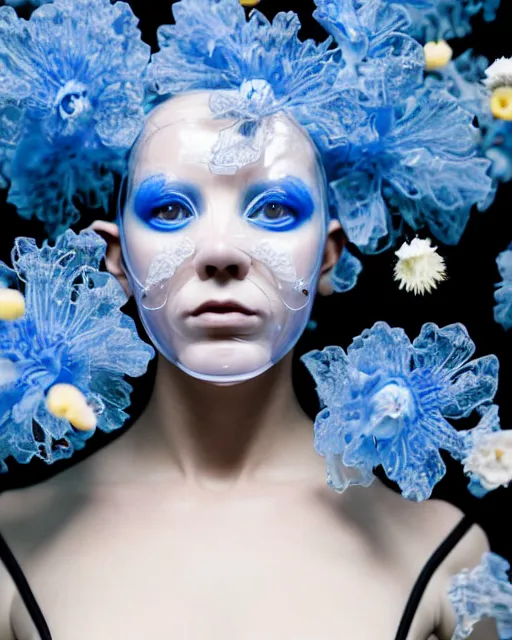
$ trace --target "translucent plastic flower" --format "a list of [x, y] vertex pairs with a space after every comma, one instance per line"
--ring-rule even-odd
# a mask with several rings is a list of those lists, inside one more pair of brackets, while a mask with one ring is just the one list
[[343, 250], [341, 257], [330, 275], [330, 280], [333, 291], [340, 293], [348, 291], [355, 287], [359, 276], [363, 269], [361, 261], [355, 256], [345, 247]]
[[512, 585], [509, 581], [509, 575], [510, 565], [505, 559], [494, 553], [485, 553], [479, 565], [472, 569], [465, 569], [452, 578], [448, 595], [457, 615], [457, 625], [452, 640], [463, 640], [471, 635], [474, 627], [479, 621], [488, 618], [495, 618], [500, 640], [509, 640], [512, 636]]
[[8, 176], [10, 172], [10, 161], [15, 151], [16, 146], [19, 141], [21, 120], [23, 116], [22, 112], [17, 103], [11, 100], [0, 102], [0, 189], [5, 189], [8, 185]]
[[[489, 62], [484, 56], [476, 56], [469, 49], [455, 60], [444, 67], [428, 73], [426, 80], [426, 85], [433, 89], [449, 91], [457, 100], [460, 106], [473, 114], [478, 123], [478, 131], [475, 131], [476, 139], [476, 150], [479, 155], [492, 161], [490, 172], [495, 181], [509, 181], [512, 177], [512, 123], [501, 119], [495, 119], [491, 110], [491, 90], [486, 85], [486, 76], [489, 83], [505, 81], [506, 70], [503, 66], [499, 65], [492, 74], [495, 80], [489, 78]], [[480, 208], [484, 209], [492, 203], [495, 194], [491, 192], [487, 203]], [[504, 108], [498, 104], [498, 108]]]
[[400, 289], [405, 288], [407, 292], [413, 292], [417, 294], [429, 293], [436, 288], [438, 283], [446, 279], [446, 270], [444, 260], [437, 252], [437, 247], [432, 247], [430, 239], [424, 239], [414, 238], [410, 244], [405, 242], [395, 254], [398, 258], [394, 271], [395, 280], [399, 281]]
[[4, 0], [6, 5], [11, 5], [9, 6], [17, 7], [25, 5], [39, 6], [48, 2], [50, 2], [53, 0]]
[[114, 174], [124, 172], [126, 164], [125, 157], [105, 148], [94, 151], [63, 141], [58, 145], [42, 140], [37, 136], [28, 135], [19, 145], [15, 156], [10, 162], [11, 183], [9, 188], [8, 201], [16, 205], [18, 214], [28, 219], [34, 215], [44, 222], [49, 235], [53, 236], [78, 221], [83, 208], [108, 210], [110, 199], [114, 190], [115, 180]]
[[[14, 271], [25, 294], [26, 312], [23, 318], [9, 322], [0, 322], [0, 355], [2, 374], [0, 382], [0, 470], [7, 471], [6, 459], [11, 455], [18, 463], [26, 463], [36, 456], [49, 463], [71, 456], [74, 451], [83, 447], [92, 432], [73, 428], [68, 419], [55, 417], [47, 408], [47, 393], [58, 384], [72, 385], [86, 398], [87, 404], [96, 414], [98, 428], [106, 432], [120, 428], [127, 417], [131, 387], [124, 379], [125, 375], [135, 377], [143, 374], [155, 351], [138, 337], [133, 320], [119, 310], [127, 300], [119, 282], [108, 273], [98, 271], [106, 249], [106, 243], [94, 232], [87, 230], [75, 235], [71, 230], [59, 237], [53, 247], [45, 241], [40, 249], [31, 238], [17, 238], [12, 256]], [[9, 273], [6, 266], [2, 265], [4, 272]]]
[[379, 61], [381, 67], [392, 68], [400, 63], [407, 66], [409, 76], [413, 78], [424, 65], [421, 46], [405, 32], [411, 27], [410, 17], [406, 9], [395, 2], [391, 3], [380, 0], [371, 0], [367, 2], [352, 0], [314, 0], [317, 8], [312, 15], [335, 40], [341, 50], [345, 63], [352, 66], [362, 63], [372, 64], [372, 60]]
[[212, 97], [212, 111], [220, 117], [226, 115], [244, 120], [256, 120], [285, 109], [312, 132], [329, 138], [338, 135], [340, 128], [339, 118], [334, 107], [336, 96], [331, 88], [338, 69], [329, 50], [330, 40], [317, 46], [313, 40], [300, 41], [297, 35], [300, 28], [298, 17], [292, 12], [277, 14], [272, 23], [257, 10], [252, 11], [248, 20], [238, 0], [182, 0], [172, 5], [175, 25], [163, 25], [158, 30], [159, 51], [153, 56], [148, 73], [149, 89], [159, 95], [175, 95], [186, 91], [215, 89], [221, 91]]
[[373, 469], [381, 464], [388, 477], [399, 485], [404, 497], [419, 501], [427, 499], [436, 483], [444, 476], [446, 469], [439, 451], [443, 448], [459, 461], [465, 452], [466, 441], [447, 420], [466, 417], [481, 404], [490, 402], [497, 389], [498, 361], [494, 355], [471, 360], [475, 347], [463, 325], [455, 324], [442, 328], [430, 323], [423, 326], [420, 334], [412, 344], [402, 329], [389, 327], [386, 323], [380, 322], [353, 340], [346, 353], [339, 347], [329, 347], [321, 351], [313, 351], [301, 358], [316, 381], [318, 394], [323, 408], [315, 420], [315, 447], [318, 453], [326, 457], [328, 484], [338, 491], [343, 491], [352, 484], [368, 485], [374, 480]]
[[[342, 56], [335, 87], [344, 96], [348, 106], [341, 115], [348, 131], [361, 123], [359, 108], [374, 107], [389, 103], [402, 102], [406, 97], [410, 96], [422, 85], [425, 62], [423, 48], [416, 40], [406, 33], [410, 25], [410, 19], [406, 10], [398, 4], [374, 0], [370, 2], [322, 0], [314, 0], [317, 7], [313, 15], [316, 19], [333, 38], [339, 46]], [[346, 120], [351, 113], [351, 122]]]
[[494, 308], [494, 315], [495, 321], [503, 326], [507, 330], [512, 329], [512, 242], [504, 252], [500, 253], [497, 259], [497, 264], [499, 272], [502, 278], [501, 282], [497, 284], [497, 289], [495, 293], [496, 306]]
[[458, 101], [445, 92], [424, 88], [400, 104], [383, 105], [370, 111], [365, 123], [351, 131], [349, 145], [339, 148], [338, 178], [331, 181], [330, 185], [339, 216], [349, 240], [366, 252], [371, 253], [391, 245], [402, 230], [403, 221], [415, 231], [425, 227], [440, 241], [446, 244], [456, 244], [464, 231], [473, 205], [485, 207], [494, 191], [492, 179], [488, 174], [491, 164], [488, 159], [477, 156], [476, 129], [472, 126], [473, 115], [459, 106]]
[[492, 119], [489, 107], [490, 91], [483, 83], [488, 65], [487, 57], [475, 55], [472, 50], [468, 50], [441, 68], [428, 70], [425, 82], [432, 90], [441, 91], [446, 90], [458, 101], [459, 105], [478, 118], [479, 128], [486, 127]]
[[418, 6], [416, 0], [397, 0], [408, 7], [412, 19], [411, 32], [416, 38], [423, 42], [434, 40], [449, 40], [453, 38], [461, 38], [472, 32], [472, 18], [478, 14], [482, 14], [485, 21], [494, 21], [501, 0], [433, 0], [425, 2]]
[[[102, 174], [117, 169], [116, 163], [125, 156], [142, 127], [144, 95], [143, 77], [150, 55], [150, 47], [141, 41], [136, 19], [127, 3], [107, 0], [55, 0], [36, 9], [28, 20], [18, 18], [12, 7], [0, 7], [0, 55], [2, 62], [0, 89], [0, 106], [9, 100], [19, 105], [24, 114], [20, 122], [19, 140], [9, 178], [14, 181], [34, 180], [33, 170], [29, 178], [24, 172], [25, 164], [41, 163], [60, 172], [60, 191], [49, 188], [50, 195], [43, 204], [39, 198], [42, 188], [16, 190], [9, 198], [25, 216], [29, 211], [45, 222], [54, 233], [67, 225], [68, 211], [73, 212], [73, 197], [89, 205], [94, 202], [93, 192], [102, 190], [104, 184], [94, 185], [89, 175], [83, 184], [68, 176], [56, 164], [67, 165], [69, 159], [86, 177], [91, 163], [102, 165]], [[57, 201], [48, 209], [51, 198]], [[74, 167], [70, 173], [78, 173]]]

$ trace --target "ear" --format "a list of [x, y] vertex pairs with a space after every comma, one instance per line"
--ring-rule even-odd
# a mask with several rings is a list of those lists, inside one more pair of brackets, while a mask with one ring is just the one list
[[122, 264], [122, 254], [121, 249], [119, 227], [114, 223], [101, 220], [96, 220], [88, 227], [97, 233], [107, 242], [107, 249], [105, 259], [105, 263], [108, 271], [119, 280], [126, 294], [130, 297], [132, 294], [125, 271]]
[[318, 293], [325, 296], [333, 293], [332, 283], [330, 278], [332, 270], [338, 262], [340, 258], [346, 242], [346, 238], [339, 220], [331, 220], [328, 227], [327, 236], [324, 252], [323, 262], [318, 285]]

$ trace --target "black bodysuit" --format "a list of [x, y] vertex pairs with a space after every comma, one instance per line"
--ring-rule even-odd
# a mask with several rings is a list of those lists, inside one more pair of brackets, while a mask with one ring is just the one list
[[[468, 516], [464, 516], [457, 526], [441, 544], [427, 561], [412, 590], [406, 605], [394, 640], [406, 640], [422, 596], [435, 571], [471, 527], [473, 523]], [[51, 633], [40, 608], [21, 569], [5, 540], [0, 533], [0, 557], [14, 581], [20, 593], [21, 597], [38, 632], [41, 640], [52, 640]], [[375, 640], [385, 640], [380, 638]]]

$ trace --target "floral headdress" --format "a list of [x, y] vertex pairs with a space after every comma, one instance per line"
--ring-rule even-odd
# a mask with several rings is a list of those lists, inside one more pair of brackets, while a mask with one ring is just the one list
[[[441, 241], [452, 245], [460, 239], [472, 206], [487, 207], [494, 193], [490, 162], [479, 147], [471, 109], [455, 94], [448, 78], [425, 82], [425, 57], [421, 38], [434, 32], [439, 37], [468, 32], [470, 17], [483, 8], [487, 19], [494, 15], [498, 2], [406, 0], [395, 2], [347, 0], [317, 0], [314, 16], [329, 35], [321, 45], [298, 37], [300, 24], [294, 12], [280, 13], [271, 22], [255, 9], [248, 17], [238, 0], [182, 0], [173, 5], [175, 24], [161, 26], [158, 32], [159, 49], [149, 63], [149, 47], [141, 41], [135, 17], [126, 3], [106, 0], [56, 0], [35, 10], [28, 21], [17, 17], [12, 7], [0, 8], [0, 108], [8, 125], [0, 140], [0, 157], [5, 182], [9, 185], [9, 198], [23, 217], [37, 216], [54, 236], [76, 222], [80, 206], [107, 208], [116, 173], [124, 173], [127, 154], [143, 124], [143, 114], [159, 99], [197, 89], [213, 90], [211, 108], [214, 116], [232, 116], [237, 124], [222, 133], [212, 164], [220, 171], [229, 171], [258, 157], [257, 132], [264, 117], [283, 110], [307, 129], [321, 155], [329, 182], [332, 215], [341, 221], [350, 242], [363, 252], [376, 252], [392, 245], [408, 226], [415, 231], [425, 227]], [[347, 252], [333, 274], [334, 289], [345, 290], [354, 285], [361, 265]]]

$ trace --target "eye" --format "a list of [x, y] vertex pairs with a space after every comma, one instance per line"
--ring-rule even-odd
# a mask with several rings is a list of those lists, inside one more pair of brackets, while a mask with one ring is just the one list
[[255, 207], [248, 213], [247, 218], [253, 223], [268, 229], [277, 230], [287, 230], [295, 227], [300, 216], [298, 212], [291, 206], [283, 202], [275, 201], [270, 201]]
[[193, 184], [174, 181], [169, 181], [164, 175], [154, 175], [143, 181], [136, 191], [133, 205], [134, 211], [141, 221], [157, 231], [172, 232], [179, 230], [197, 218], [202, 207], [202, 199], [199, 189]]
[[183, 203], [176, 201], [161, 205], [152, 209], [150, 213], [150, 219], [156, 221], [174, 223], [181, 223], [185, 221], [189, 218], [195, 217], [190, 208]]
[[267, 203], [256, 213], [260, 213], [262, 217], [264, 217], [270, 220], [278, 220], [284, 217], [289, 216], [296, 217], [297, 215], [295, 211], [290, 207], [280, 203]]

